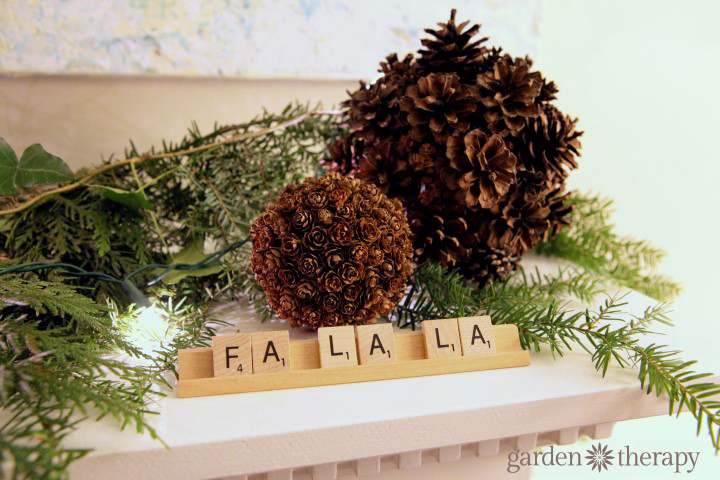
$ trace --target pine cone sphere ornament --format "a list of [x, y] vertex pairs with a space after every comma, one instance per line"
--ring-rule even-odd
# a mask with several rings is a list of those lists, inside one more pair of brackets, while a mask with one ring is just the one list
[[390, 197], [402, 201], [409, 219], [416, 262], [435, 261], [455, 269], [481, 284], [505, 278], [516, 268], [521, 256], [568, 224], [570, 209], [564, 189], [569, 172], [578, 167], [581, 133], [576, 128], [577, 121], [560, 112], [553, 104], [559, 89], [534, 69], [531, 59], [512, 57], [498, 48], [486, 48], [486, 38], [478, 38], [479, 25], [456, 21], [456, 10], [451, 11], [450, 19], [437, 29], [429, 29], [417, 57], [390, 55], [380, 64], [381, 79], [371, 85], [364, 84], [344, 103], [347, 132], [329, 148], [328, 165], [337, 171], [376, 185]]
[[388, 198], [372, 184], [330, 173], [318, 178], [309, 178], [301, 184], [288, 186], [281, 194], [251, 226], [252, 255], [251, 266], [266, 295], [269, 306], [294, 327], [304, 326], [315, 329], [325, 326], [374, 324], [378, 316], [387, 315], [404, 295], [408, 277], [412, 271], [412, 247], [408, 222], [400, 202]]

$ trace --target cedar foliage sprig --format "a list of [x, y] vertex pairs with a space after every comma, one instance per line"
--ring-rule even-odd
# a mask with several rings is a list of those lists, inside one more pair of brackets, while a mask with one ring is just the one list
[[[0, 244], [0, 253], [4, 249], [7, 256], [17, 263], [27, 263], [52, 259], [116, 276], [120, 276], [158, 257], [149, 249], [143, 218], [122, 205], [105, 199], [90, 188], [83, 187], [70, 192], [51, 197], [43, 202], [12, 216], [0, 218], [0, 240], [4, 240], [4, 244]], [[122, 294], [117, 286], [103, 282], [76, 281], [72, 284], [90, 287], [96, 298], [105, 297], [113, 298]]]

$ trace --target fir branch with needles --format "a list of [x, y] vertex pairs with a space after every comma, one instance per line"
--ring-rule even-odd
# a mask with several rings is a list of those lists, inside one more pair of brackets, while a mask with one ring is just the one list
[[652, 272], [664, 257], [664, 252], [645, 241], [618, 235], [610, 219], [612, 212], [612, 201], [597, 195], [573, 192], [568, 203], [573, 206], [570, 225], [536, 248], [534, 252], [566, 259], [583, 268], [602, 276], [618, 285], [627, 287], [661, 300], [671, 300], [680, 293], [680, 286], [669, 278]]

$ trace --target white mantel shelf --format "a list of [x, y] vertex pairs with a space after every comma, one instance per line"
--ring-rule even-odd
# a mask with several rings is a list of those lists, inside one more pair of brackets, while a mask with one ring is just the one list
[[[594, 369], [588, 355], [580, 350], [556, 361], [547, 353], [532, 353], [529, 367], [322, 387], [180, 399], [172, 392], [155, 407], [161, 413], [151, 419], [169, 450], [156, 441], [129, 430], [120, 432], [112, 421], [86, 422], [66, 440], [67, 447], [91, 447], [95, 451], [71, 466], [72, 479], [187, 479], [242, 478], [268, 472], [269, 480], [294, 478], [333, 479], [338, 475], [338, 465], [350, 465], [358, 476], [377, 474], [390, 457], [396, 469], [420, 467], [424, 452], [433, 451], [439, 462], [456, 460], [469, 452], [482, 457], [497, 454], [500, 447], [531, 449], [539, 444], [575, 442], [580, 434], [603, 439], [611, 434], [613, 422], [667, 413], [667, 400], [646, 395], [639, 387], [635, 370], [612, 368], [604, 379]], [[243, 330], [286, 328], [283, 323], [256, 323], [229, 311]], [[633, 294], [629, 299], [638, 312], [648, 306], [649, 298]], [[308, 333], [292, 332], [293, 339]]]

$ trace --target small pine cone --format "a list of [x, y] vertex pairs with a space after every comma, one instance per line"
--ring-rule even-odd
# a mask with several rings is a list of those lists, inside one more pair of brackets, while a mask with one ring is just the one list
[[477, 282], [480, 289], [492, 281], [501, 281], [505, 279], [516, 270], [519, 260], [519, 256], [509, 248], [495, 248], [485, 245], [474, 249], [468, 260], [461, 267], [461, 271], [466, 277], [471, 278]]
[[531, 63], [528, 59], [517, 58], [513, 60], [509, 55], [505, 55], [495, 63], [493, 70], [478, 76], [477, 81], [481, 102], [485, 107], [484, 118], [491, 130], [504, 136], [509, 133], [516, 134], [525, 127], [526, 119], [536, 117], [541, 114], [541, 105], [537, 99], [541, 92], [544, 82], [539, 72], [530, 72]]
[[578, 167], [576, 157], [580, 155], [580, 137], [583, 133], [575, 130], [576, 120], [562, 114], [553, 106], [549, 105], [545, 108], [542, 116], [530, 120], [527, 127], [523, 132], [520, 152], [520, 157], [526, 169], [538, 172], [548, 172], [548, 178], [551, 184], [564, 181], [569, 171]]
[[430, 74], [419, 79], [418, 84], [409, 86], [400, 102], [400, 108], [408, 114], [407, 121], [412, 127], [410, 134], [411, 138], [419, 142], [424, 142], [432, 136], [437, 143], [444, 144], [449, 136], [455, 131], [464, 132], [469, 128], [468, 116], [477, 109], [477, 103], [474, 97], [475, 91], [472, 86], [461, 84], [458, 76], [454, 74]]
[[404, 294], [408, 277], [412, 272], [412, 248], [409, 225], [400, 203], [389, 199], [372, 185], [334, 173], [330, 173], [318, 178], [309, 178], [299, 185], [289, 186], [251, 225], [251, 237], [253, 248], [251, 265], [256, 277], [266, 294], [269, 306], [282, 318], [288, 320], [293, 327], [303, 326], [315, 329], [325, 326], [374, 323], [378, 316], [388, 314]]
[[509, 190], [516, 178], [516, 158], [499, 135], [495, 134], [489, 137], [481, 129], [475, 129], [463, 137], [453, 136], [448, 139], [447, 148], [447, 154], [451, 174], [448, 178], [451, 188], [458, 190], [458, 202], [473, 208], [477, 206], [484, 208], [492, 208]]
[[395, 85], [388, 83], [381, 79], [370, 85], [362, 81], [358, 90], [350, 94], [350, 99], [343, 103], [347, 110], [348, 123], [351, 131], [355, 133], [356, 137], [369, 143], [378, 138], [384, 138], [394, 125], [397, 111], [397, 104], [400, 98], [398, 89]]
[[472, 41], [481, 28], [477, 23], [464, 30], [470, 21], [461, 22], [458, 26], [455, 21], [456, 9], [452, 9], [450, 19], [445, 23], [438, 23], [440, 30], [424, 29], [434, 38], [427, 38], [420, 41], [425, 48], [419, 51], [420, 55], [418, 62], [423, 74], [436, 73], [456, 73], [464, 83], [471, 83], [480, 70], [486, 49], [482, 44], [489, 38], [485, 37]]

